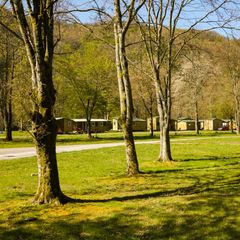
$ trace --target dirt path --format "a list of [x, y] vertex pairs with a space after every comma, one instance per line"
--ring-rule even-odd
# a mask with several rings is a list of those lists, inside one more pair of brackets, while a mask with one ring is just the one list
[[[22, 158], [31, 157], [36, 155], [36, 152], [34, 147], [29, 147], [25, 148], [4, 148], [0, 149], [0, 160], [9, 160]], [[94, 144], [75, 145], [57, 146], [57, 153], [68, 152], [78, 151], [95, 149], [113, 147], [122, 146], [124, 145], [123, 141], [122, 143], [114, 143]], [[135, 144], [152, 144], [160, 142], [158, 141], [147, 141], [145, 142], [139, 142]]]

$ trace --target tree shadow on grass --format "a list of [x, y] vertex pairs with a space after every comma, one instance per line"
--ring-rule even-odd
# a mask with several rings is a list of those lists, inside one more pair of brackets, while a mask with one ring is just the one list
[[[81, 220], [82, 218], [73, 214], [66, 216], [66, 219], [62, 218], [55, 218], [50, 221], [38, 219], [34, 222], [23, 221], [17, 222], [9, 229], [0, 228], [0, 239], [3, 240], [45, 240], [43, 239], [54, 240], [93, 240], [112, 239], [117, 240], [140, 239], [144, 240], [173, 239], [240, 239], [239, 218], [239, 204], [240, 176], [238, 173], [229, 177], [220, 178], [216, 177], [209, 179], [207, 175], [198, 176], [189, 172], [189, 174], [183, 177], [193, 178], [194, 183], [186, 187], [178, 187], [168, 190], [146, 192], [129, 196], [118, 196], [105, 199], [74, 199], [71, 201], [77, 204], [105, 207], [110, 207], [111, 203], [117, 204], [127, 203], [125, 208], [119, 212], [112, 212], [110, 217], [103, 213], [103, 217], [88, 218]], [[172, 199], [179, 198], [183, 198], [188, 200], [171, 203]], [[160, 203], [163, 201], [167, 202], [169, 208], [164, 208]], [[138, 208], [141, 203], [149, 201], [149, 207], [146, 203], [144, 207]], [[234, 167], [238, 162], [234, 162], [227, 164]], [[158, 173], [170, 173], [169, 170], [163, 170]], [[152, 199], [155, 205], [159, 201], [159, 205], [152, 207]], [[217, 171], [224, 166], [220, 166], [215, 170]], [[192, 168], [193, 171], [199, 168]], [[187, 169], [181, 169], [182, 172]]]
[[[194, 167], [185, 167], [174, 169], [168, 169], [152, 170], [148, 170], [143, 172], [143, 175], [163, 174], [174, 173], [179, 173], [194, 170], [200, 170], [209, 169], [209, 172], [213, 168], [216, 170], [226, 169], [226, 167], [237, 166], [239, 166], [240, 161], [233, 162], [229, 162], [225, 160], [229, 159], [227, 158], [218, 158], [218, 160], [222, 160], [227, 162], [225, 163], [227, 164], [216, 165], [212, 166]], [[208, 161], [210, 159], [194, 159], [197, 160], [204, 160]], [[192, 161], [194, 160], [190, 160], [188, 161]], [[229, 158], [230, 159], [232, 159], [233, 158]], [[238, 156], [237, 159], [239, 158]]]
[[[195, 183], [187, 187], [179, 187], [175, 189], [164, 191], [158, 191], [130, 196], [116, 197], [105, 199], [99, 199], [74, 200], [75, 203], [87, 204], [103, 209], [103, 217], [98, 216], [89, 218], [82, 218], [80, 213], [74, 213], [57, 218], [55, 217], [45, 221], [45, 216], [33, 222], [27, 221], [18, 221], [9, 229], [0, 228], [0, 240], [42, 240], [46, 239], [51, 240], [100, 240], [104, 239], [108, 240], [137, 240], [180, 239], [240, 239], [239, 218], [239, 190], [240, 174], [226, 178], [207, 181], [207, 177], [203, 178], [194, 177]], [[109, 215], [104, 213], [104, 207], [108, 208], [112, 205], [98, 203], [117, 202], [114, 204], [120, 204], [129, 201], [122, 210], [112, 211]], [[161, 205], [163, 201], [165, 206]], [[180, 200], [184, 197], [184, 201]], [[149, 204], [145, 203], [149, 200]]]
[[[5, 231], [0, 228], [0, 232], [3, 232], [1, 239], [8, 240], [33, 240], [31, 239], [66, 240], [131, 240], [185, 239], [230, 239], [234, 240], [240, 238], [240, 233], [239, 224], [236, 220], [239, 213], [238, 206], [238, 202], [233, 198], [223, 197], [208, 195], [193, 197], [186, 203], [184, 202], [174, 203], [175, 207], [173, 211], [162, 210], [159, 204], [155, 207], [145, 205], [137, 209], [132, 205], [126, 207], [120, 212], [112, 212], [110, 216], [105, 214], [101, 217], [92, 218], [81, 220], [77, 220], [82, 218], [79, 213], [67, 216], [68, 219], [56, 218], [51, 222], [38, 221], [35, 227], [29, 223], [16, 225], [13, 230]], [[169, 198], [169, 210], [173, 207]]]
[[118, 197], [114, 197], [107, 199], [72, 199], [72, 202], [83, 203], [104, 203], [114, 201], [122, 202], [125, 201], [139, 200], [143, 200], [151, 198], [176, 197], [174, 196], [187, 196], [194, 195], [202, 193], [221, 192], [224, 188], [229, 188], [229, 191], [239, 189], [240, 177], [240, 175], [228, 179], [224, 178], [223, 180], [216, 179], [214, 180], [201, 182], [200, 178], [195, 177], [195, 183], [190, 186], [186, 187], [182, 187], [170, 190], [164, 191], [158, 191], [141, 194], [126, 196]]
[[206, 155], [202, 158], [186, 158], [182, 160], [176, 162], [182, 162], [197, 161], [202, 161], [217, 160], [222, 160], [224, 161], [234, 159], [239, 159], [240, 161], [240, 153], [239, 155], [231, 156], [233, 155], [229, 156], [220, 156], [222, 157], [216, 156], [210, 156]]

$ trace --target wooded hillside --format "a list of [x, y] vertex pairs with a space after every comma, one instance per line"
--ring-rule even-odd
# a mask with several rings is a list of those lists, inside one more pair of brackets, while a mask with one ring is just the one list
[[[84, 118], [86, 113], [86, 107], [95, 104], [92, 117], [106, 117], [110, 118], [118, 116], [119, 110], [118, 90], [116, 87], [117, 82], [115, 74], [113, 38], [112, 28], [103, 26], [90, 26], [93, 32], [91, 32], [81, 25], [63, 23], [60, 29], [61, 35], [61, 39], [55, 51], [54, 72], [54, 81], [57, 91], [57, 99], [55, 109], [55, 115], [58, 116], [72, 118]], [[199, 102], [199, 118], [224, 118], [228, 119], [234, 117], [234, 98], [231, 78], [228, 71], [228, 58], [236, 58], [233, 46], [239, 43], [227, 39], [214, 32], [206, 32], [201, 34], [186, 49], [174, 71], [173, 99], [172, 118], [176, 119], [180, 117], [194, 117], [193, 84], [200, 84], [196, 94]], [[139, 31], [136, 27], [132, 27], [131, 32], [127, 40], [129, 45], [128, 50], [130, 57], [130, 72], [132, 81], [134, 104], [134, 113], [137, 118], [146, 118], [150, 116], [146, 108], [153, 107], [153, 115], [157, 115], [155, 93], [154, 87], [150, 84], [148, 75], [146, 73], [150, 70], [145, 58]], [[22, 52], [19, 52], [21, 61], [16, 63], [16, 72], [13, 83], [14, 125], [21, 127], [22, 122], [27, 122], [28, 116], [24, 114], [26, 108], [28, 104], [25, 95], [29, 92], [26, 82], [30, 80], [30, 70], [27, 69], [25, 57]], [[4, 43], [2, 42], [2, 49], [4, 49]], [[108, 31], [107, 38], [104, 34]], [[14, 40], [14, 35], [10, 37]]]

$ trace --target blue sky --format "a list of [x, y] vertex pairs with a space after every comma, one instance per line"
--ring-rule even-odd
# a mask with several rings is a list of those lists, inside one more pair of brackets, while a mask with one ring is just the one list
[[[205, 14], [211, 10], [211, 7], [208, 0], [193, 0], [184, 10], [181, 15], [181, 19], [178, 24], [178, 28], [182, 28], [184, 29], [188, 28], [199, 19], [205, 15]], [[240, 9], [236, 9], [239, 7], [234, 6], [230, 3], [225, 5], [225, 9], [209, 15], [207, 18], [195, 27], [197, 29], [207, 29], [219, 26], [221, 26], [223, 22], [227, 17], [227, 14], [233, 14], [240, 13]], [[80, 20], [84, 23], [90, 23], [94, 22], [95, 13], [78, 13], [77, 15]], [[214, 30], [223, 35], [231, 34], [232, 30], [229, 29], [230, 27], [239, 28], [239, 21], [235, 21], [226, 25], [227, 29], [223, 29], [219, 28]], [[98, 5], [105, 4], [106, 8], [109, 13], [112, 13], [112, 8], [113, 0], [108, 1], [106, 0], [97, 0]], [[90, 1], [70, 0], [73, 5], [76, 5], [82, 8], [87, 8], [94, 3], [84, 4]], [[234, 33], [238, 38], [240, 36], [239, 32], [235, 30]], [[216, 3], [219, 4], [224, 0], [217, 0]], [[176, 0], [176, 3], [181, 3], [183, 0]], [[142, 10], [141, 14], [144, 14], [144, 10]]]
[[[211, 14], [210, 16], [201, 23], [195, 26], [195, 29], [200, 29], [202, 30], [207, 29], [221, 25], [225, 19], [223, 18], [227, 18], [227, 14], [239, 14], [239, 19], [233, 21], [227, 25], [225, 25], [229, 28], [222, 29], [220, 28], [213, 30], [225, 36], [228, 35], [231, 37], [231, 33], [234, 33], [235, 37], [240, 38], [240, 31], [236, 30], [228, 29], [232, 27], [237, 29], [240, 28], [239, 20], [240, 18], [240, 1], [236, 0], [237, 3], [239, 1], [238, 5], [233, 5], [231, 0], [228, 0], [229, 3], [225, 5], [225, 9], [220, 11], [216, 15], [216, 13]], [[181, 19], [178, 24], [178, 28], [186, 29], [199, 19], [205, 15], [206, 13], [210, 11], [211, 7], [209, 3], [210, 0], [185, 0], [183, 1], [189, 1], [190, 3], [184, 10], [181, 15]], [[94, 4], [94, 0], [60, 0], [65, 4], [66, 8], [74, 8], [75, 5], [82, 9], [90, 7]], [[86, 13], [75, 13], [80, 20], [84, 23], [94, 23], [96, 15], [92, 12], [88, 12]], [[99, 6], [105, 5], [107, 11], [112, 15], [113, 11], [113, 0], [95, 0]], [[216, 2], [218, 4], [225, 0], [211, 0]], [[176, 4], [180, 4], [183, 0], [176, 0]], [[144, 15], [144, 9], [140, 13]], [[25, 0], [22, 1], [25, 2]], [[167, 23], [164, 24], [167, 25]]]

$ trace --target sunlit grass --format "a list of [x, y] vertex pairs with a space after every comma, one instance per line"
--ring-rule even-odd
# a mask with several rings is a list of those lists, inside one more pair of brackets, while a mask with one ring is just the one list
[[[85, 144], [98, 143], [123, 142], [123, 136], [122, 132], [115, 132], [112, 131], [104, 133], [92, 133], [93, 138], [89, 140], [87, 134], [57, 134], [57, 145], [64, 145]], [[4, 133], [0, 133], [0, 148], [28, 147], [34, 146], [34, 144], [31, 136], [29, 132], [13, 131], [13, 141], [9, 142], [5, 141], [4, 138], [5, 137]], [[227, 137], [236, 135], [233, 132], [233, 134], [229, 131], [201, 131], [199, 136], [196, 136], [195, 131], [182, 131], [174, 132], [174, 131], [170, 133], [171, 140], [172, 139], [187, 138], [191, 138], [218, 137], [222, 136]], [[155, 132], [153, 137], [150, 137], [149, 132], [145, 131], [146, 132], [134, 132], [134, 136], [136, 141], [142, 141], [159, 140], [159, 132]]]
[[[58, 161], [61, 185], [63, 192], [69, 196], [79, 200], [77, 203], [72, 203], [61, 206], [38, 206], [30, 204], [37, 186], [37, 178], [31, 174], [36, 172], [36, 160], [32, 158], [7, 161], [0, 161], [0, 239], [85, 239], [89, 240], [102, 239], [221, 239], [240, 239], [240, 212], [239, 208], [240, 200], [240, 146], [240, 137], [234, 136], [230, 138], [217, 138], [193, 140], [185, 140], [173, 141], [172, 150], [175, 161], [171, 164], [165, 164], [154, 161], [158, 158], [159, 147], [157, 144], [147, 145], [137, 145], [140, 167], [144, 174], [134, 177], [126, 177], [124, 173], [126, 168], [124, 147], [120, 147], [69, 153], [58, 154]], [[36, 218], [36, 221], [25, 221], [32, 217]]]

